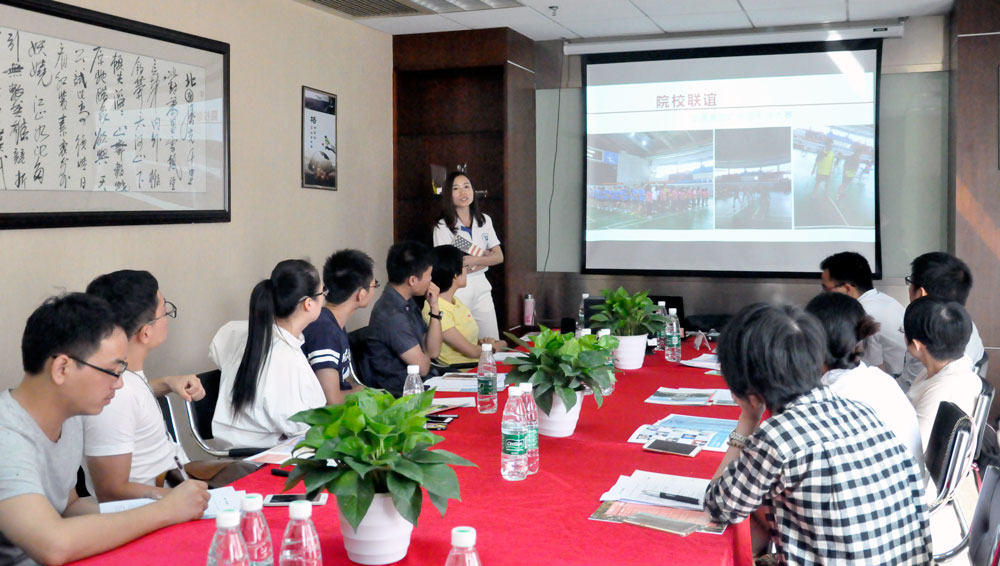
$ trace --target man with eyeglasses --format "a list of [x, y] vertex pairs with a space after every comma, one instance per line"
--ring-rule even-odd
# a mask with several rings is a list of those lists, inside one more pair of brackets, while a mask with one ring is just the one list
[[333, 254], [326, 260], [323, 270], [323, 281], [327, 291], [325, 307], [317, 319], [304, 329], [303, 350], [324, 391], [328, 404], [342, 404], [346, 395], [363, 387], [356, 372], [350, 347], [346, 325], [356, 310], [369, 306], [379, 282], [374, 278], [372, 258], [360, 250], [344, 249]]
[[903, 362], [906, 351], [906, 343], [902, 330], [904, 307], [892, 297], [875, 289], [873, 285], [873, 275], [867, 259], [855, 252], [846, 251], [829, 256], [821, 262], [821, 285], [824, 292], [835, 292], [845, 294], [859, 300], [866, 313], [879, 323], [880, 327], [878, 332], [865, 341], [862, 360], [866, 365], [878, 367], [890, 375], [897, 376], [903, 371]]
[[166, 473], [189, 461], [184, 451], [168, 433], [156, 398], [174, 392], [185, 401], [202, 399], [206, 393], [196, 375], [185, 375], [147, 379], [144, 373], [144, 362], [149, 353], [164, 342], [168, 333], [169, 319], [177, 316], [177, 308], [165, 299], [154, 276], [147, 271], [121, 270], [96, 277], [87, 287], [87, 293], [102, 298], [109, 303], [119, 325], [127, 333], [129, 369], [122, 376], [123, 387], [112, 402], [99, 415], [84, 417], [84, 443], [88, 489], [101, 501], [161, 497], [168, 491], [164, 477]]
[[93, 415], [105, 408], [122, 388], [121, 376], [126, 369], [127, 338], [105, 300], [81, 292], [49, 299], [29, 316], [21, 342], [24, 377], [16, 389], [0, 391], [0, 514], [0, 564], [15, 565], [65, 563], [104, 552], [165, 526], [200, 518], [210, 500], [205, 483], [191, 479], [150, 505], [124, 512], [101, 514], [94, 499], [77, 497], [74, 487], [83, 455], [83, 426], [79, 415]]

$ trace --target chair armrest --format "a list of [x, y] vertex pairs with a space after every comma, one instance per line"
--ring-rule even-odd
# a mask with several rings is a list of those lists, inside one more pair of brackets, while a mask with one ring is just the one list
[[268, 448], [253, 448], [247, 447], [245, 448], [235, 448], [228, 450], [228, 457], [235, 458], [243, 458], [253, 456], [262, 452], [268, 450]]

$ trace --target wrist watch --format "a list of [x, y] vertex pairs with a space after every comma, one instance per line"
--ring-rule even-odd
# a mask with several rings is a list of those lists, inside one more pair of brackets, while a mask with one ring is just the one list
[[429, 312], [428, 314], [430, 318], [436, 319], [440, 321], [441, 319], [442, 321], [443, 316], [440, 312], [435, 314], [436, 313]]
[[750, 438], [739, 433], [738, 434], [735, 430], [730, 433], [728, 440], [728, 445], [741, 449], [745, 448]]

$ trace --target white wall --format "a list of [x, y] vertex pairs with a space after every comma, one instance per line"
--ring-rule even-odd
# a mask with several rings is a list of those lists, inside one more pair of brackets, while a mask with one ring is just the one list
[[[0, 231], [0, 264], [4, 265], [0, 314], [7, 323], [0, 331], [0, 359], [6, 361], [0, 385], [8, 388], [21, 380], [20, 341], [25, 319], [46, 296], [66, 290], [82, 290], [95, 275], [122, 268], [147, 269], [157, 277], [165, 296], [179, 306], [179, 317], [171, 322], [169, 339], [148, 359], [146, 370], [150, 376], [210, 370], [206, 347], [217, 328], [230, 319], [245, 318], [250, 290], [280, 259], [308, 257], [319, 267], [330, 252], [347, 246], [362, 249], [375, 259], [379, 278], [384, 280], [384, 256], [392, 238], [392, 37], [292, 0], [71, 0], [77, 6], [230, 43], [230, 106], [232, 223]], [[338, 94], [338, 156], [340, 191], [300, 189], [300, 98], [303, 85]], [[364, 323], [369, 315], [365, 311], [355, 325]]]

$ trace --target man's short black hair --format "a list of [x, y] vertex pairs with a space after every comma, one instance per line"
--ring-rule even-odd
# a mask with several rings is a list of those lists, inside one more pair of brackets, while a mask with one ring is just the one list
[[323, 270], [323, 281], [328, 290], [326, 298], [329, 303], [336, 305], [344, 303], [358, 290], [369, 286], [374, 278], [373, 267], [374, 263], [371, 257], [361, 251], [352, 249], [345, 249], [336, 252], [327, 258]]
[[421, 277], [431, 265], [431, 248], [421, 242], [413, 241], [402, 241], [391, 246], [388, 252], [386, 263], [389, 282], [395, 284], [404, 284], [410, 276]]
[[723, 376], [733, 394], [745, 398], [754, 393], [762, 397], [768, 409], [775, 414], [782, 412], [789, 402], [819, 386], [826, 347], [825, 335], [821, 325], [816, 318], [796, 307], [757, 303], [745, 307], [729, 322], [722, 333], [717, 351]]
[[48, 359], [59, 354], [66, 354], [85, 361], [98, 350], [102, 341], [112, 335], [115, 329], [119, 327], [116, 316], [107, 302], [102, 297], [81, 293], [71, 293], [48, 299], [31, 314], [26, 323], [21, 345], [23, 370], [28, 374], [35, 375], [41, 373]]
[[873, 275], [867, 259], [859, 253], [851, 251], [845, 251], [830, 256], [824, 259], [820, 265], [821, 270], [828, 270], [830, 278], [842, 284], [850, 284], [857, 288], [863, 293], [873, 288]]
[[141, 327], [155, 318], [158, 304], [157, 293], [159, 289], [157, 279], [149, 271], [121, 270], [96, 277], [87, 287], [86, 292], [104, 299], [110, 304], [119, 326], [123, 328], [129, 338], [135, 335]]
[[917, 340], [922, 343], [933, 358], [940, 361], [957, 359], [963, 355], [972, 331], [972, 321], [966, 309], [959, 302], [928, 295], [913, 301], [906, 309], [904, 315], [904, 333], [907, 343]]
[[973, 280], [971, 270], [965, 262], [950, 254], [943, 252], [929, 252], [915, 258], [911, 263], [911, 284], [916, 288], [923, 288], [928, 295], [959, 303], [964, 306], [967, 300], [973, 284]]
[[465, 255], [462, 251], [449, 244], [438, 246], [433, 249], [432, 282], [439, 288], [442, 293], [447, 292], [452, 287], [455, 277], [459, 276], [463, 270], [463, 259]]

